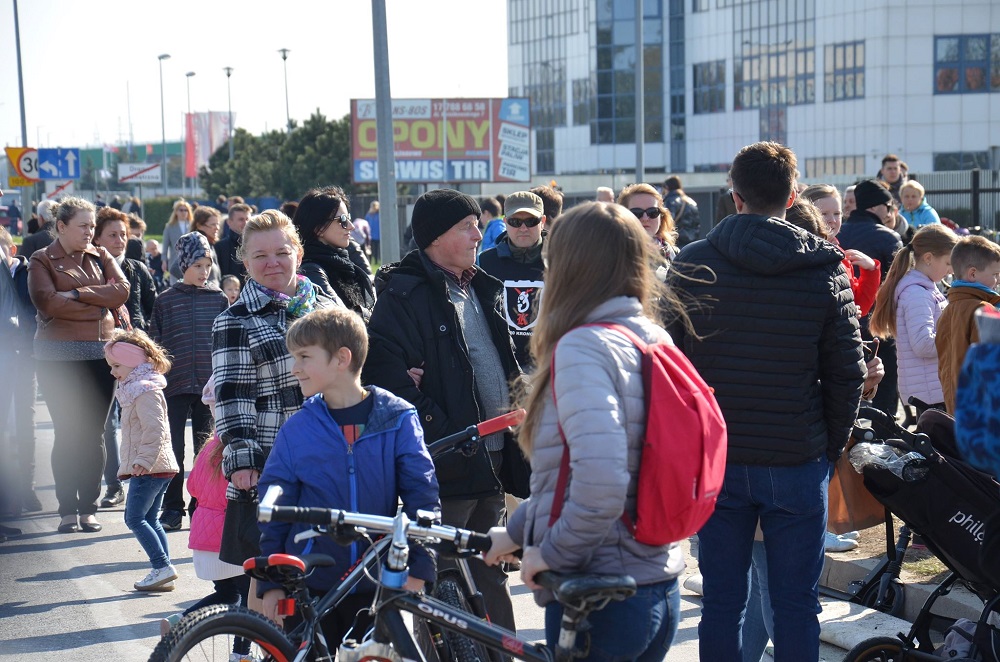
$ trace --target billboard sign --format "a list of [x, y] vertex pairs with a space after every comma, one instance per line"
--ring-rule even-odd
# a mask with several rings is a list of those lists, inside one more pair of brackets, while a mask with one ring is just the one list
[[[500, 99], [394, 99], [392, 105], [396, 180], [401, 183], [526, 182], [530, 180], [530, 114], [528, 98]], [[375, 100], [369, 99], [351, 101], [353, 178], [354, 183], [375, 183], [378, 179]]]

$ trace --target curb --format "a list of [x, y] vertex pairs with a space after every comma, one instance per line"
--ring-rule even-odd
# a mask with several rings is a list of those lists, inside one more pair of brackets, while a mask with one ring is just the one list
[[[870, 570], [877, 565], [879, 559], [844, 559], [827, 553], [825, 566], [820, 582], [821, 586], [846, 591], [851, 581], [863, 580]], [[956, 584], [949, 594], [941, 597], [936, 601], [934, 609], [935, 614], [953, 618], [968, 618], [976, 621], [982, 612], [983, 604], [981, 600], [962, 586]], [[907, 622], [907, 629], [916, 617], [927, 599], [939, 584], [935, 583], [904, 582], [904, 607], [900, 618]]]
[[[819, 617], [822, 641], [848, 651], [863, 641], [878, 636], [894, 637], [899, 633], [906, 633], [926, 600], [939, 584], [926, 583], [904, 583], [904, 611], [899, 618], [850, 602], [824, 596], [820, 597], [822, 611]], [[877, 565], [879, 559], [844, 560], [828, 554], [820, 582], [824, 586], [844, 591], [852, 581], [863, 580], [870, 570]], [[935, 614], [956, 618], [978, 619], [983, 607], [981, 600], [961, 586], [955, 586], [950, 593], [938, 599], [935, 605]], [[702, 578], [696, 567], [688, 567], [689, 574], [681, 580], [683, 587], [702, 596]]]

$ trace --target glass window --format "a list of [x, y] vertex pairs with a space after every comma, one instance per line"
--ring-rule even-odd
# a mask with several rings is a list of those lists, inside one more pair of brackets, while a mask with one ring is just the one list
[[[863, 81], [865, 65], [864, 58], [864, 42], [847, 42], [839, 44], [827, 45], [824, 50], [824, 100], [828, 102], [864, 98], [864, 85], [858, 81]], [[802, 86], [803, 96], [808, 96], [809, 86], [805, 79]]]
[[990, 165], [989, 152], [984, 151], [978, 152], [964, 152], [934, 153], [933, 158], [934, 170], [938, 171], [983, 169], [990, 169]]
[[1000, 35], [974, 35], [940, 36], [935, 38], [934, 92], [938, 94], [959, 93], [981, 93], [1000, 90], [1000, 49]]
[[693, 65], [692, 70], [693, 84], [694, 114], [705, 114], [725, 111], [725, 90], [726, 86], [725, 65], [725, 59], [711, 62]]

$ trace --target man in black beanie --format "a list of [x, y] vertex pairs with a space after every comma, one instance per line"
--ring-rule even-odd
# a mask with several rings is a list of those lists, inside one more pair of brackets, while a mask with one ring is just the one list
[[[509, 383], [521, 375], [501, 307], [502, 283], [476, 267], [477, 247], [482, 237], [478, 224], [481, 209], [474, 198], [449, 188], [424, 193], [414, 205], [411, 222], [417, 248], [397, 263], [384, 265], [376, 275], [377, 300], [368, 326], [370, 347], [362, 375], [363, 383], [380, 386], [411, 402], [418, 409], [427, 444], [512, 409]], [[499, 524], [504, 514], [504, 492], [527, 497], [527, 464], [510, 433], [502, 432], [485, 437], [476, 455], [471, 458], [450, 451], [435, 460], [444, 524], [484, 532]], [[514, 631], [514, 621], [506, 575], [500, 568], [474, 562], [472, 572], [493, 622]]]

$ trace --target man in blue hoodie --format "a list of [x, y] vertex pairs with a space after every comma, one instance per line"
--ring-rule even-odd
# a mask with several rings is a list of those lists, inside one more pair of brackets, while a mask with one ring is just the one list
[[839, 248], [785, 221], [785, 211], [795, 199], [796, 157], [787, 147], [768, 141], [744, 147], [734, 159], [731, 171], [737, 213], [722, 220], [705, 238], [687, 245], [673, 262], [670, 284], [687, 300], [699, 302], [688, 311], [693, 331], [676, 324], [670, 334], [714, 390], [728, 426], [728, 451], [725, 481], [714, 513], [699, 533], [700, 568], [704, 579], [704, 599], [699, 633], [700, 659], [721, 662], [738, 662], [742, 659], [741, 618], [747, 606], [751, 553], [758, 522], [764, 534], [770, 596], [774, 614], [775, 661], [816, 662], [819, 654], [818, 581], [823, 567], [828, 478], [849, 437], [858, 409], [865, 372], [855, 304]]

